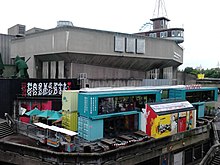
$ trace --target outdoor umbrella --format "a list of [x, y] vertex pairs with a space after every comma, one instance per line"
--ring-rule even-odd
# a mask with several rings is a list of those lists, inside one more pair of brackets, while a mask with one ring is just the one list
[[34, 110], [29, 110], [31, 111], [24, 113], [28, 116], [31, 116], [38, 115], [42, 113], [43, 112], [36, 108], [32, 109]]
[[61, 118], [62, 116], [63, 115], [56, 111], [52, 114], [54, 115], [52, 115], [47, 119], [50, 120], [57, 120]]
[[48, 118], [53, 115], [54, 111], [48, 110], [46, 110], [41, 113], [42, 114], [36, 115], [37, 117]]

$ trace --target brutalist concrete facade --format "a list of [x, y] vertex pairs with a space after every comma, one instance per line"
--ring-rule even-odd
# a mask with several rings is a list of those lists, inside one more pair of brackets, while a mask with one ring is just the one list
[[165, 78], [165, 70], [169, 67], [169, 78], [176, 79], [176, 75], [177, 67], [183, 63], [183, 49], [173, 41], [162, 39], [153, 38], [130, 34], [120, 33], [75, 27], [60, 27], [29, 34], [21, 38], [14, 39], [11, 43], [11, 57], [14, 58], [19, 55], [28, 59], [29, 73], [30, 77], [35, 78], [68, 78], [79, 77], [80, 74], [86, 75], [83, 80], [88, 79], [83, 83], [93, 82], [99, 80], [107, 80], [111, 81], [120, 80], [129, 80], [128, 85], [132, 85], [132, 80], [134, 85], [140, 85], [140, 80], [148, 78], [148, 72], [151, 70], [158, 69], [157, 76], [156, 78]]
[[12, 38], [13, 38], [15, 37], [11, 35], [1, 34], [0, 35], [0, 51], [2, 59], [4, 64], [11, 64], [10, 57], [10, 42]]

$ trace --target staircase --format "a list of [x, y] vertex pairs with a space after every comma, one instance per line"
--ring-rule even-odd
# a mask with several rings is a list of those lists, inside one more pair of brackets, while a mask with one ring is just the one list
[[8, 124], [6, 120], [0, 119], [0, 139], [10, 135], [13, 134], [13, 130]]
[[210, 163], [210, 165], [219, 165], [220, 163], [220, 152], [219, 151], [215, 153], [215, 155]]
[[216, 116], [214, 120], [213, 120], [211, 124], [212, 126], [213, 133], [213, 137], [212, 137], [214, 145], [212, 146], [202, 160], [199, 164], [200, 165], [220, 165], [220, 116]]

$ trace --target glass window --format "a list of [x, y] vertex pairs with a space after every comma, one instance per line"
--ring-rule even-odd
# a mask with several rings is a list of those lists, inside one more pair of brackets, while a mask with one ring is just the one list
[[126, 116], [120, 116], [112, 118], [108, 118], [104, 119], [104, 137], [108, 138], [111, 137], [115, 137], [121, 134], [126, 133], [133, 132], [138, 130], [138, 115], [130, 115]]
[[186, 92], [186, 100], [190, 102], [190, 103], [197, 102], [201, 102], [206, 101], [204, 102], [210, 101], [214, 101], [214, 90], [210, 90], [212, 91], [198, 91]]
[[177, 32], [177, 36], [180, 37], [181, 37], [181, 31], [178, 30]]
[[169, 90], [167, 89], [163, 89], [165, 90], [161, 90], [161, 99], [168, 99], [169, 97]]
[[187, 149], [185, 152], [185, 165], [189, 164], [193, 162], [193, 154], [192, 147], [191, 149]]
[[160, 38], [164, 38], [168, 36], [168, 32], [166, 31], [162, 32], [160, 32]]
[[174, 30], [173, 29], [171, 33], [172, 37], [176, 36], [176, 31]]
[[140, 109], [145, 108], [145, 104], [148, 102], [155, 102], [156, 98], [156, 95], [154, 94], [150, 94], [148, 95], [144, 95], [126, 96], [119, 96], [113, 97], [99, 98], [98, 103], [99, 108], [98, 110], [98, 114], [105, 114], [121, 112], [137, 110], [142, 110]]
[[164, 37], [167, 37], [168, 36], [168, 32], [166, 30], [164, 33]]
[[149, 36], [150, 37], [156, 38], [157, 37], [156, 33], [150, 33]]
[[210, 143], [208, 142], [206, 143], [204, 143], [203, 146], [203, 156], [209, 151], [210, 147]]
[[172, 30], [171, 34], [173, 38], [174, 37], [183, 37], [183, 31], [179, 30]]
[[107, 98], [99, 98], [99, 103], [98, 101], [99, 105], [99, 111], [98, 109], [99, 114], [105, 114], [112, 113], [114, 110], [114, 101], [113, 97], [109, 97]]
[[195, 160], [201, 159], [202, 157], [202, 145], [195, 147], [194, 152], [194, 154]]
[[161, 27], [164, 27], [164, 20], [161, 20], [160, 23]]

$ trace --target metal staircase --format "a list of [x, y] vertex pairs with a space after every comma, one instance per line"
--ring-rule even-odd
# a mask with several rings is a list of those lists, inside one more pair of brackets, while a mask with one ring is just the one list
[[8, 122], [6, 120], [0, 119], [0, 139], [10, 135], [14, 133], [13, 130], [13, 128], [9, 126]]
[[219, 165], [220, 163], [220, 113], [217, 113], [211, 124], [212, 124], [213, 134], [213, 142], [214, 144], [209, 150], [203, 159], [200, 163], [199, 165]]
[[210, 165], [219, 165], [220, 163], [220, 152], [218, 152], [220, 151], [216, 152], [211, 162], [210, 161]]

